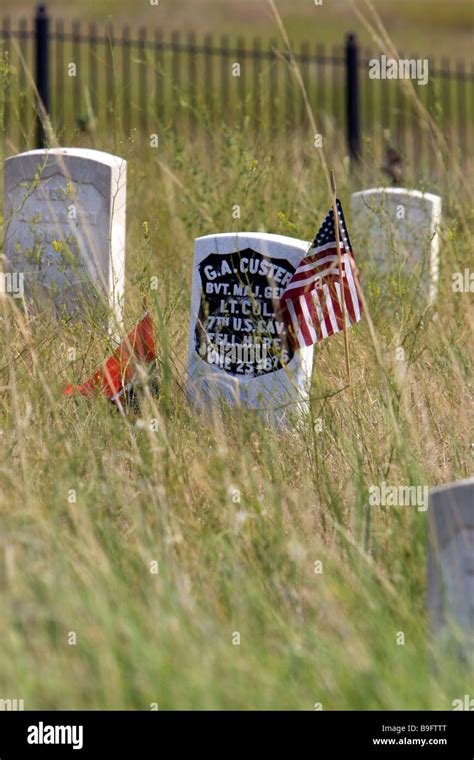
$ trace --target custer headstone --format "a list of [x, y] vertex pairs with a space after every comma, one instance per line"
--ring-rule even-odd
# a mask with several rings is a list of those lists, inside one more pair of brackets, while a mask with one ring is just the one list
[[196, 239], [195, 246], [189, 343], [189, 393], [192, 399], [201, 405], [223, 397], [233, 404], [257, 409], [275, 424], [286, 425], [293, 414], [300, 415], [307, 410], [312, 369], [313, 347], [293, 351], [287, 338], [285, 325], [278, 312], [281, 297], [301, 259], [309, 249], [309, 243], [288, 237], [263, 233], [240, 232], [210, 235]]
[[398, 268], [413, 277], [424, 303], [432, 304], [436, 298], [438, 289], [440, 240], [439, 229], [441, 221], [442, 201], [440, 196], [413, 189], [395, 188], [373, 188], [354, 193], [351, 198], [351, 225], [353, 242], [362, 263], [374, 263], [381, 272], [385, 274]]
[[438, 636], [445, 632], [448, 639], [459, 640], [459, 650], [474, 663], [474, 477], [468, 479], [448, 484], [431, 490], [431, 504], [429, 524], [428, 551], [428, 600], [429, 616], [432, 628]]
[[19, 274], [23, 277], [25, 299], [39, 308], [54, 307], [57, 313], [77, 316], [87, 307], [108, 314], [110, 328], [115, 329], [122, 321], [125, 269], [126, 160], [101, 151], [72, 148], [55, 148], [46, 150], [35, 150], [10, 157], [5, 162], [4, 202], [5, 226], [3, 257], [3, 273]]

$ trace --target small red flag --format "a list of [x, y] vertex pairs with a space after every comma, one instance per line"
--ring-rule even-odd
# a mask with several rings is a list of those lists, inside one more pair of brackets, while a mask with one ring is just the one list
[[136, 370], [137, 363], [150, 364], [156, 360], [156, 351], [154, 327], [150, 316], [147, 311], [143, 318], [116, 350], [112, 356], [108, 358], [100, 370], [82, 385], [72, 385], [65, 388], [64, 395], [72, 395], [76, 393], [86, 396], [102, 395], [113, 402], [133, 380]]

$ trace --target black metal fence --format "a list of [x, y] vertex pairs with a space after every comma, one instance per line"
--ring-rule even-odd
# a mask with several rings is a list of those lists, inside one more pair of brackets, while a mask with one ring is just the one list
[[[30, 148], [46, 139], [37, 115], [38, 94], [60, 142], [73, 142], [82, 133], [129, 136], [188, 131], [193, 136], [200, 129], [237, 128], [275, 136], [309, 128], [305, 102], [290, 67], [288, 55], [274, 40], [265, 45], [256, 38], [250, 45], [242, 38], [231, 44], [227, 36], [217, 40], [208, 35], [199, 41], [194, 33], [184, 36], [177, 32], [166, 38], [160, 30], [141, 29], [133, 34], [128, 26], [119, 30], [112, 25], [102, 28], [77, 21], [67, 27], [62, 19], [50, 19], [44, 7], [38, 8], [34, 19], [21, 19], [14, 29], [4, 17], [1, 32], [2, 73], [1, 114], [8, 151]], [[369, 163], [382, 151], [384, 139], [392, 144], [415, 169], [423, 167], [427, 173], [433, 168], [434, 151], [412, 101], [399, 81], [370, 79], [368, 66], [375, 55], [359, 46], [351, 34], [342, 45], [328, 50], [323, 44], [304, 43], [294, 52], [323, 141]], [[443, 133], [453, 154], [464, 160], [472, 155], [474, 136], [474, 67], [444, 60], [429, 60], [429, 82], [417, 89], [419, 97]]]

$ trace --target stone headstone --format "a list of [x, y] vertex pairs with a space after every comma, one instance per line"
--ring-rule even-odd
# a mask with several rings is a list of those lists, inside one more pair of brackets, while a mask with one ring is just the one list
[[293, 238], [263, 233], [224, 233], [197, 238], [195, 245], [189, 345], [189, 395], [198, 403], [206, 403], [217, 398], [225, 398], [232, 404], [255, 408], [277, 424], [284, 424], [293, 413], [300, 414], [307, 409], [312, 367], [313, 347], [293, 352], [288, 342], [284, 322], [277, 317], [280, 299], [301, 259], [306, 253], [310, 244]]
[[440, 196], [415, 190], [400, 188], [373, 188], [352, 194], [351, 201], [351, 229], [354, 247], [361, 262], [374, 262], [379, 270], [385, 273], [400, 267], [407, 273], [415, 276], [425, 303], [432, 304], [436, 299], [439, 275], [439, 253], [440, 247], [439, 226], [441, 222], [442, 200]]
[[5, 224], [3, 267], [4, 273], [19, 273], [23, 275], [25, 297], [39, 308], [54, 306], [58, 313], [79, 314], [86, 304], [95, 309], [104, 309], [110, 317], [110, 324], [121, 323], [124, 291], [125, 259], [126, 161], [116, 156], [95, 150], [71, 148], [56, 148], [47, 150], [34, 150], [8, 158], [5, 162], [4, 202]]
[[470, 653], [470, 657], [474, 657], [474, 477], [435, 488], [431, 490], [431, 507], [429, 513], [428, 568], [428, 602], [430, 622], [434, 631], [457, 630]]

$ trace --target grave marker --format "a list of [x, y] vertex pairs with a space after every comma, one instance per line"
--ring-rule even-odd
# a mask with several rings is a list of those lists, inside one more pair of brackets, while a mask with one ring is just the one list
[[399, 265], [416, 276], [425, 295], [427, 303], [431, 304], [436, 300], [439, 275], [439, 251], [440, 247], [439, 226], [441, 222], [442, 199], [439, 195], [401, 188], [373, 188], [351, 194], [351, 227], [355, 243], [354, 247], [362, 262], [375, 262], [382, 272], [387, 272]]
[[434, 630], [439, 633], [453, 624], [464, 636], [470, 658], [474, 657], [474, 477], [469, 479], [448, 484], [431, 490], [431, 508], [429, 512], [428, 571], [428, 602], [430, 621]]
[[309, 243], [292, 238], [264, 233], [225, 233], [196, 238], [195, 247], [189, 344], [189, 394], [198, 404], [208, 402], [218, 397], [228, 399], [231, 403], [256, 408], [278, 424], [285, 423], [291, 413], [301, 413], [307, 409], [313, 354], [313, 346], [294, 352], [289, 346], [284, 323], [277, 313], [280, 298], [299, 262], [309, 248]]
[[57, 148], [45, 150], [34, 150], [8, 158], [5, 162], [5, 226], [3, 270], [7, 273], [23, 273], [25, 297], [40, 307], [54, 306], [56, 312], [66, 311], [69, 315], [77, 314], [86, 304], [112, 313], [110, 327], [121, 323], [124, 291], [125, 257], [126, 161], [105, 152], [74, 148]]

